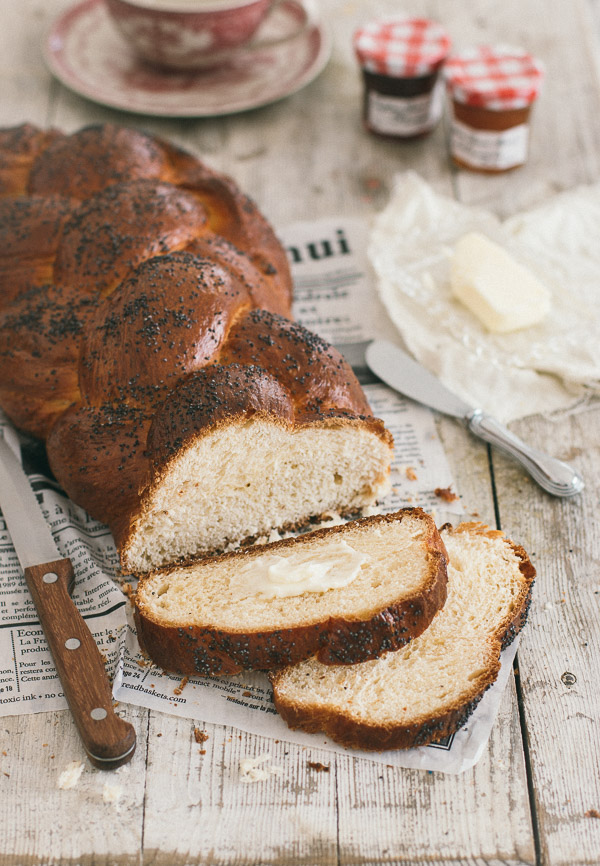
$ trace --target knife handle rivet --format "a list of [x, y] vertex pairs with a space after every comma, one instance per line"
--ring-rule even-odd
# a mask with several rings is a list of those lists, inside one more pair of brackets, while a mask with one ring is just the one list
[[81, 644], [80, 640], [76, 638], [70, 638], [65, 641], [65, 647], [70, 650], [75, 650], [79, 648]]
[[47, 584], [53, 583], [57, 581], [58, 580], [58, 576], [56, 573], [52, 572], [46, 572], [42, 577], [43, 582]]
[[107, 717], [107, 710], [101, 707], [95, 707], [90, 712], [90, 716], [95, 720], [101, 720]]

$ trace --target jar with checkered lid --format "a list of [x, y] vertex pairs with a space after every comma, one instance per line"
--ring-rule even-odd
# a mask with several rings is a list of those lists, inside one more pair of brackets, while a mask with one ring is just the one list
[[366, 128], [372, 133], [386, 137], [408, 139], [422, 136], [431, 132], [440, 119], [443, 108], [443, 85], [439, 76], [439, 72], [450, 50], [450, 38], [442, 26], [436, 22], [420, 18], [393, 17], [372, 21], [355, 32], [353, 41], [354, 49], [362, 71], [364, 88], [363, 117]]
[[504, 46], [478, 46], [461, 51], [448, 59], [444, 72], [452, 108], [450, 135], [450, 150], [452, 159], [456, 165], [480, 172], [495, 173], [511, 170], [524, 164], [528, 156], [531, 109], [539, 94], [544, 75], [543, 64], [523, 50]]

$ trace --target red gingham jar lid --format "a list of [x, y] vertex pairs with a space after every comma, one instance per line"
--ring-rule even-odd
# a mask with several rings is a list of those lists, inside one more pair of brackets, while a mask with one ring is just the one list
[[531, 105], [538, 96], [544, 75], [544, 68], [542, 63], [523, 50], [504, 46], [479, 46], [462, 51], [447, 60], [444, 72], [451, 95], [458, 102], [468, 105], [481, 107], [493, 110], [506, 110], [522, 108]]
[[376, 20], [369, 23], [355, 32], [353, 42], [356, 55], [363, 69], [376, 74], [400, 78], [416, 77], [430, 74], [443, 63], [450, 50], [450, 40], [444, 28], [436, 22], [427, 19], [395, 17]]

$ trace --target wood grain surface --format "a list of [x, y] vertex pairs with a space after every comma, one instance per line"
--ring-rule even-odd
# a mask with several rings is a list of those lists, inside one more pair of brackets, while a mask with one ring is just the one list
[[[589, 866], [600, 863], [600, 532], [600, 408], [552, 421], [536, 415], [511, 426], [526, 441], [574, 464], [586, 479], [585, 493], [570, 502], [554, 499], [538, 488], [516, 464], [476, 440], [449, 418], [436, 421], [467, 513], [505, 530], [529, 551], [539, 573], [530, 618], [487, 750], [474, 769], [458, 776], [397, 769], [156, 713], [130, 706], [120, 708], [136, 728], [138, 746], [132, 761], [108, 777], [87, 763], [75, 789], [59, 790], [57, 779], [68, 763], [86, 759], [68, 712], [0, 718], [0, 865], [36, 864], [125, 864], [249, 866], [316, 864], [380, 866], [384, 864]], [[310, 86], [281, 102], [237, 116], [200, 120], [166, 120], [130, 115], [93, 104], [62, 87], [47, 72], [39, 50], [50, 20], [70, 3], [63, 0], [2, 0], [0, 7], [0, 125], [12, 125], [26, 120], [71, 131], [89, 122], [126, 122], [168, 137], [233, 176], [277, 227], [296, 220], [339, 214], [369, 217], [386, 204], [395, 172], [415, 170], [438, 190], [506, 217], [562, 191], [600, 179], [600, 2], [593, 0], [404, 0], [401, 10], [444, 21], [457, 47], [489, 41], [523, 45], [548, 61], [547, 83], [534, 113], [530, 159], [521, 170], [490, 178], [450, 167], [443, 124], [427, 140], [404, 144], [376, 139], [363, 131], [360, 120], [361, 84], [351, 46], [353, 28], [370, 17], [399, 9], [393, 0], [321, 0], [320, 8], [333, 33], [334, 49], [328, 68]], [[242, 757], [267, 755], [283, 772], [257, 784], [240, 784], [239, 764]], [[194, 729], [201, 728], [209, 738], [198, 744]]]

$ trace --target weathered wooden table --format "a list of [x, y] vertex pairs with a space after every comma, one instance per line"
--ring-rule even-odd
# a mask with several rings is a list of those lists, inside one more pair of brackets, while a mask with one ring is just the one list
[[[458, 776], [394, 769], [325, 752], [271, 742], [224, 727], [206, 725], [209, 738], [201, 751], [193, 736], [194, 723], [128, 706], [127, 716], [137, 728], [138, 751], [119, 783], [125, 788], [117, 806], [102, 800], [106, 774], [87, 768], [74, 790], [58, 790], [57, 776], [67, 763], [84, 756], [68, 712], [0, 718], [0, 864], [373, 864], [600, 864], [600, 544], [600, 409], [555, 422], [535, 416], [512, 425], [516, 432], [532, 444], [574, 464], [587, 479], [584, 494], [567, 502], [544, 494], [514, 463], [489, 450], [451, 420], [439, 418], [439, 428], [465, 507], [520, 541], [532, 555], [539, 574], [529, 622], [487, 751], [474, 769]], [[69, 4], [59, 0], [2, 0], [0, 7], [0, 124], [9, 126], [26, 120], [70, 131], [95, 120], [129, 123], [171, 138], [235, 177], [277, 227], [296, 220], [336, 214], [368, 215], [385, 205], [394, 173], [411, 167], [439, 190], [507, 216], [563, 190], [600, 179], [599, 3], [573, 0], [404, 0], [403, 10], [427, 14], [446, 23], [457, 45], [502, 41], [524, 45], [548, 62], [547, 85], [536, 110], [530, 159], [524, 169], [494, 178], [451, 169], [441, 126], [427, 141], [405, 144], [377, 140], [362, 130], [359, 115], [361, 85], [350, 45], [353, 28], [372, 14], [396, 11], [392, 0], [322, 0], [321, 9], [334, 34], [333, 57], [323, 74], [303, 91], [268, 107], [221, 119], [165, 120], [122, 113], [93, 104], [68, 91], [48, 74], [39, 50], [50, 19]], [[267, 753], [286, 771], [260, 784], [239, 784], [239, 758]], [[330, 772], [311, 771], [308, 761], [330, 764]]]

